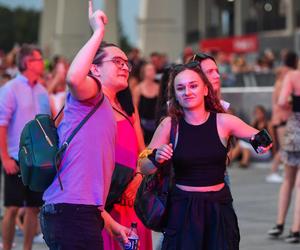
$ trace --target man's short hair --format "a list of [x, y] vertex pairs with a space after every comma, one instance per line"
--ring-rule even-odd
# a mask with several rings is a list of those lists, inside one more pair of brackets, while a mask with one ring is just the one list
[[92, 63], [97, 65], [101, 65], [104, 58], [106, 56], [106, 52], [104, 50], [105, 48], [110, 47], [115, 47], [119, 48], [120, 47], [113, 43], [108, 43], [104, 41], [102, 41], [96, 53]]
[[17, 66], [21, 73], [27, 69], [26, 62], [27, 58], [31, 56], [32, 56], [34, 51], [37, 51], [42, 54], [42, 52], [40, 48], [35, 45], [31, 44], [23, 44], [18, 52], [16, 59]]
[[210, 55], [205, 53], [199, 52], [195, 54], [190, 58], [189, 62], [194, 61], [198, 61], [200, 63], [205, 60], [209, 59], [215, 62], [216, 64], [216, 62], [213, 56]]

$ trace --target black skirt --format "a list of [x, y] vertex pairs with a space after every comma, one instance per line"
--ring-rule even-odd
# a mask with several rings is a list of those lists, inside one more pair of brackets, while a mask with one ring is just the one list
[[239, 229], [236, 215], [232, 206], [232, 197], [229, 189], [226, 184], [225, 187], [219, 191], [215, 192], [189, 192], [181, 190], [175, 186], [171, 194], [168, 215], [167, 226], [165, 229], [162, 250], [238, 250], [240, 238]]

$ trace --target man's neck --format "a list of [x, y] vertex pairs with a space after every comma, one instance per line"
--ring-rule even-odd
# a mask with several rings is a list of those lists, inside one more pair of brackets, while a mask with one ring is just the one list
[[34, 86], [37, 82], [39, 78], [39, 77], [32, 73], [28, 71], [25, 71], [21, 73], [28, 79], [28, 82], [30, 86]]
[[112, 89], [108, 88], [104, 85], [102, 85], [103, 91], [104, 93], [108, 98], [111, 104], [114, 105], [117, 101], [116, 97], [116, 93], [115, 93], [112, 91], [110, 90]]

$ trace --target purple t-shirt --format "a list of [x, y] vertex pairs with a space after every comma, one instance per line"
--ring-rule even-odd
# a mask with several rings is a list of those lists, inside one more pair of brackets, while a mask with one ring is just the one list
[[[109, 188], [114, 167], [115, 157], [116, 123], [114, 118], [113, 111], [108, 99], [105, 97], [103, 102], [97, 110], [82, 127], [72, 140], [65, 153], [60, 168], [60, 175], [64, 190], [60, 189], [57, 177], [51, 185], [45, 192], [43, 198], [46, 204], [53, 203], [67, 203], [104, 206]], [[100, 95], [87, 101], [78, 101], [68, 92], [64, 113], [64, 117], [59, 126], [58, 130], [60, 145], [65, 141], [76, 127], [90, 111], [100, 99]]]

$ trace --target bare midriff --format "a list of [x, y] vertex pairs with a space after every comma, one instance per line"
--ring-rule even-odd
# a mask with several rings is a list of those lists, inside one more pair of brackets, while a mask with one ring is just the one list
[[221, 184], [218, 184], [210, 186], [197, 187], [193, 186], [188, 186], [176, 184], [176, 186], [180, 189], [184, 191], [193, 192], [206, 192], [219, 191], [223, 188], [225, 184], [223, 183], [219, 183]]

